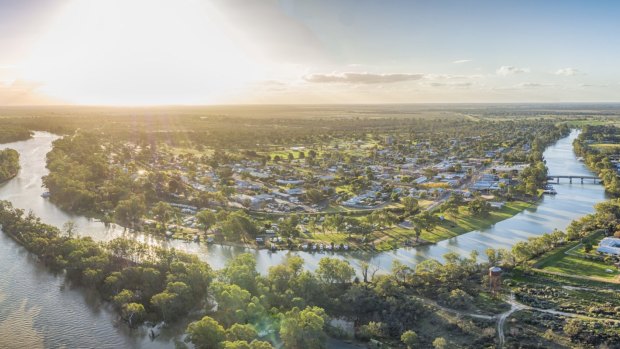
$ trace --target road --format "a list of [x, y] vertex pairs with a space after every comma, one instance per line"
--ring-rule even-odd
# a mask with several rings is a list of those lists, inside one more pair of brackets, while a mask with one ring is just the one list
[[461, 310], [449, 308], [440, 305], [436, 302], [422, 297], [413, 297], [417, 300], [425, 304], [430, 305], [443, 311], [454, 314], [454, 315], [463, 316], [485, 320], [495, 320], [498, 340], [498, 348], [503, 348], [505, 344], [505, 338], [504, 325], [509, 317], [516, 312], [526, 310], [535, 311], [554, 315], [594, 321], [610, 321], [616, 323], [620, 323], [620, 319], [612, 318], [608, 318], [592, 317], [579, 314], [559, 311], [528, 306], [516, 300], [514, 293], [512, 293], [504, 299], [511, 307], [508, 311], [498, 314], [489, 315], [469, 312]]

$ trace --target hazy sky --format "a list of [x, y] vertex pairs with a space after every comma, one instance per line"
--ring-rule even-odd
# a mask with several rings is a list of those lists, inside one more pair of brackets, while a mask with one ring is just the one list
[[0, 0], [0, 105], [61, 103], [123, 105], [238, 103], [351, 103], [620, 101], [620, 1], [503, 1], [456, 1], [298, 0]]

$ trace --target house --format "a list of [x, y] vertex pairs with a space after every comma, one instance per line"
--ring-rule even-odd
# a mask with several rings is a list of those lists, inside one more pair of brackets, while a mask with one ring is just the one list
[[602, 239], [597, 250], [597, 252], [604, 254], [612, 255], [616, 256], [620, 256], [620, 238], [611, 237], [607, 237], [603, 239]]

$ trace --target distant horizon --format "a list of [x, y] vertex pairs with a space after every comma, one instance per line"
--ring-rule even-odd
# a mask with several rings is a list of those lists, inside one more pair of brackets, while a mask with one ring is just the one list
[[357, 103], [233, 103], [211, 104], [163, 104], [141, 105], [115, 105], [73, 104], [57, 104], [39, 105], [35, 104], [27, 105], [0, 105], [0, 108], [101, 108], [134, 108], [138, 109], [161, 108], [198, 108], [221, 107], [233, 107], [237, 106], [242, 107], [289, 107], [302, 106], [306, 107], [319, 106], [435, 106], [450, 105], [454, 106], [463, 105], [494, 105], [501, 106], [506, 105], [510, 106], [545, 105], [616, 105], [620, 106], [620, 101], [586, 102], [541, 102], [538, 101], [534, 102], [405, 102], [365, 103], [361, 102]]

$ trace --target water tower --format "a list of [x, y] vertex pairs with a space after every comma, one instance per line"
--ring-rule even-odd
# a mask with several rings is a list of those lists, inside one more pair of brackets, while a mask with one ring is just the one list
[[489, 279], [490, 289], [493, 294], [497, 294], [499, 291], [501, 287], [501, 278], [502, 270], [500, 267], [494, 266], [489, 268]]

